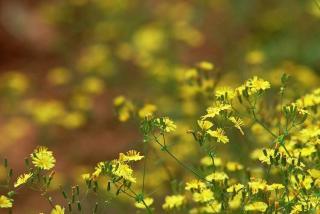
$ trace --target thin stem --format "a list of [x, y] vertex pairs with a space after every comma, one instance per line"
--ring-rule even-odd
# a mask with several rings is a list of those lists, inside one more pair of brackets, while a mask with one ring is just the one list
[[164, 152], [165, 151], [170, 156], [179, 164], [184, 168], [189, 171], [193, 173], [197, 177], [200, 179], [205, 181], [208, 182], [210, 182], [206, 180], [206, 179], [193, 169], [185, 164], [181, 161], [173, 154], [169, 151], [167, 147], [159, 142], [158, 138], [154, 135], [153, 136], [156, 142], [160, 145]]

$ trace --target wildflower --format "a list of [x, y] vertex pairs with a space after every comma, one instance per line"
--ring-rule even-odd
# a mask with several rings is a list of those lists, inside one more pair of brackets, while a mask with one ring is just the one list
[[180, 207], [184, 204], [185, 198], [183, 195], [172, 195], [170, 196], [166, 196], [165, 201], [165, 202], [162, 206], [163, 209], [167, 210], [175, 208], [179, 208]]
[[168, 133], [175, 130], [176, 129], [176, 125], [175, 124], [172, 120], [167, 117], [163, 117], [165, 118], [159, 118], [156, 120], [159, 125], [160, 123], [160, 127], [163, 131]]
[[191, 181], [186, 183], [186, 185], [185, 189], [188, 190], [201, 190], [205, 188], [207, 186], [204, 183], [198, 180], [194, 179], [195, 180], [191, 180]]
[[202, 117], [202, 119], [213, 118], [218, 115], [219, 115], [221, 111], [231, 110], [231, 105], [227, 104], [218, 103], [217, 105], [213, 107], [209, 107], [207, 110], [207, 114]]
[[62, 85], [66, 83], [70, 80], [70, 71], [67, 69], [62, 67], [58, 67], [56, 68], [52, 68], [54, 69], [50, 70], [47, 76], [48, 81], [53, 85]]
[[91, 78], [86, 78], [82, 84], [82, 89], [86, 92], [90, 93], [91, 94], [99, 94], [104, 90], [105, 86], [104, 82], [100, 79], [95, 77], [89, 77]]
[[317, 179], [320, 178], [320, 170], [316, 169], [309, 169], [308, 172], [311, 176], [312, 177]]
[[243, 165], [240, 164], [236, 162], [229, 162], [226, 164], [226, 168], [230, 171], [235, 171], [243, 169]]
[[136, 207], [140, 209], [146, 209], [145, 203], [148, 207], [151, 206], [153, 204], [154, 200], [153, 198], [147, 197], [148, 198], [144, 198], [145, 205], [143, 202], [135, 202], [134, 206], [135, 204], [135, 208]]
[[270, 84], [269, 82], [259, 78], [256, 76], [252, 77], [254, 78], [248, 80], [246, 83], [246, 87], [249, 88], [249, 92], [248, 90], [249, 95], [254, 94], [260, 91], [264, 91], [270, 88]]
[[246, 58], [245, 58], [247, 63], [250, 64], [255, 65], [260, 64], [264, 61], [265, 57], [264, 53], [262, 51], [258, 50], [252, 50], [254, 51], [250, 51], [246, 56]]
[[127, 162], [134, 161], [138, 161], [140, 160], [145, 156], [141, 156], [140, 153], [134, 150], [132, 150], [128, 151], [126, 154], [120, 153], [119, 156], [119, 161]]
[[231, 192], [229, 193], [233, 192], [237, 192], [244, 188], [244, 185], [239, 183], [240, 184], [235, 184], [227, 188], [227, 192]]
[[12, 206], [12, 199], [10, 199], [7, 197], [3, 195], [1, 195], [0, 198], [0, 208], [11, 208]]
[[265, 180], [252, 178], [250, 182], [248, 182], [248, 184], [250, 188], [252, 193], [254, 194], [258, 193], [259, 190], [265, 190], [267, 187], [268, 186]]
[[240, 118], [230, 117], [229, 120], [233, 123], [235, 128], [236, 128], [240, 131], [243, 136], [244, 134], [244, 133], [241, 127], [245, 124], [243, 122]]
[[268, 205], [266, 203], [262, 202], [256, 202], [246, 205], [245, 206], [245, 211], [252, 211], [265, 212], [266, 208], [267, 210]]
[[150, 104], [146, 104], [139, 110], [138, 114], [140, 118], [144, 118], [147, 117], [152, 116], [157, 109], [158, 108], [154, 105]]
[[56, 206], [52, 209], [51, 214], [64, 214], [65, 212], [65, 208], [64, 208], [59, 205], [54, 205]]
[[213, 137], [215, 137], [217, 140], [217, 142], [228, 143], [229, 141], [228, 137], [226, 136], [224, 130], [220, 128], [218, 128], [214, 131], [210, 130], [206, 132]]
[[274, 183], [272, 184], [267, 186], [267, 190], [271, 191], [275, 190], [279, 190], [285, 188], [284, 185], [276, 183]]
[[133, 177], [133, 171], [129, 165], [119, 161], [114, 161], [117, 163], [113, 165], [112, 173], [116, 176], [121, 177], [126, 180], [131, 182], [134, 183], [136, 182], [136, 178]]
[[223, 88], [218, 88], [215, 93], [215, 97], [220, 99], [231, 100], [235, 97], [235, 93], [234, 90], [228, 87], [221, 87]]
[[207, 176], [206, 175], [206, 180], [211, 181], [222, 181], [229, 178], [227, 174], [223, 172], [214, 172], [212, 173]]
[[198, 120], [198, 124], [201, 129], [206, 131], [206, 130], [210, 129], [213, 125], [210, 121], [202, 120]]
[[216, 158], [212, 158], [208, 156], [204, 157], [200, 160], [200, 162], [201, 164], [207, 166], [212, 166], [214, 164], [216, 166], [221, 166], [222, 162], [221, 158], [215, 157]]
[[39, 147], [31, 154], [32, 162], [35, 166], [41, 169], [48, 170], [52, 169], [55, 165], [56, 160], [55, 159], [52, 152], [50, 151], [45, 147], [41, 146], [42, 147]]
[[221, 210], [221, 203], [218, 203], [217, 201], [213, 201], [209, 203], [205, 206], [200, 208], [200, 213], [222, 213], [220, 212]]
[[23, 184], [24, 184], [31, 178], [33, 174], [30, 172], [31, 173], [27, 173], [19, 176], [17, 180], [14, 185], [15, 188]]
[[105, 163], [103, 162], [99, 162], [95, 167], [95, 171], [93, 172], [91, 177], [94, 179], [98, 178], [102, 172], [105, 165]]
[[193, 200], [196, 202], [204, 203], [210, 201], [214, 199], [214, 195], [212, 191], [209, 189], [206, 189], [202, 190], [198, 192], [193, 193]]
[[81, 177], [82, 179], [86, 181], [91, 179], [89, 178], [91, 177], [89, 173], [84, 173], [86, 174], [82, 174]]
[[214, 65], [212, 63], [205, 61], [201, 61], [203, 62], [198, 63], [198, 67], [204, 70], [209, 71], [214, 69]]

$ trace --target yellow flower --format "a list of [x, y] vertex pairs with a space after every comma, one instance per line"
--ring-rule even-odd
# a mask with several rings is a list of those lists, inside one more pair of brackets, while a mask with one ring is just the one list
[[199, 202], [204, 203], [210, 201], [214, 199], [214, 195], [212, 191], [209, 189], [205, 189], [198, 192], [193, 193], [193, 199], [195, 202]]
[[129, 165], [119, 161], [115, 161], [115, 164], [113, 166], [112, 173], [115, 175], [133, 183], [137, 182], [136, 181], [136, 178], [133, 177], [133, 171]]
[[201, 190], [205, 188], [207, 186], [204, 183], [198, 180], [194, 179], [195, 180], [191, 180], [191, 181], [186, 183], [186, 185], [185, 189], [188, 190]]
[[134, 150], [131, 150], [126, 153], [127, 154], [121, 153], [119, 155], [119, 161], [127, 162], [132, 161], [138, 161], [142, 159], [143, 158], [145, 157], [143, 156], [141, 156], [140, 153]]
[[166, 210], [175, 208], [179, 208], [180, 207], [184, 204], [185, 198], [183, 195], [172, 195], [170, 196], [166, 196], [165, 201], [165, 202], [162, 206], [162, 208]]
[[214, 131], [210, 130], [206, 132], [213, 137], [215, 137], [217, 140], [217, 142], [228, 143], [229, 141], [228, 137], [226, 136], [224, 130], [220, 128], [218, 128]]
[[245, 211], [252, 211], [265, 212], [266, 208], [267, 210], [268, 205], [266, 203], [262, 202], [255, 202], [250, 204], [249, 204], [245, 206]]
[[202, 117], [202, 119], [210, 118], [214, 118], [215, 116], [219, 115], [221, 111], [231, 110], [231, 105], [227, 104], [217, 103], [219, 104], [215, 104], [217, 105], [213, 107], [209, 107], [207, 110], [207, 114]]
[[253, 194], [259, 193], [258, 192], [259, 190], [263, 190], [267, 189], [267, 185], [268, 186], [265, 180], [252, 178], [250, 182], [248, 182], [248, 184]]
[[251, 95], [256, 93], [260, 91], [264, 91], [270, 88], [270, 84], [269, 82], [259, 78], [256, 76], [252, 77], [254, 78], [248, 80], [246, 83], [246, 87], [249, 89], [248, 94]]
[[312, 177], [317, 179], [320, 178], [320, 170], [316, 169], [309, 169], [308, 172], [311, 176]]
[[212, 173], [207, 176], [206, 175], [206, 180], [211, 181], [222, 181], [229, 178], [227, 174], [223, 172], [214, 172]]
[[245, 124], [243, 122], [240, 118], [230, 117], [229, 120], [233, 123], [235, 128], [236, 128], [240, 131], [243, 136], [244, 134], [244, 133], [241, 127]]
[[221, 166], [222, 162], [221, 158], [217, 157], [213, 158], [213, 160], [212, 159], [212, 158], [208, 156], [204, 156], [206, 157], [203, 157], [200, 161], [201, 164], [206, 166], [210, 166], [213, 165], [213, 162], [214, 161], [214, 165], [217, 166]]
[[34, 174], [30, 173], [25, 173], [27, 174], [20, 175], [14, 185], [15, 188], [21, 185], [26, 183], [32, 176]]
[[67, 83], [70, 79], [70, 71], [67, 69], [62, 67], [58, 67], [49, 71], [48, 75], [47, 76], [48, 81], [53, 85], [61, 85]]
[[86, 92], [92, 94], [99, 94], [104, 90], [105, 86], [104, 82], [100, 79], [95, 77], [91, 77], [84, 79], [84, 80], [82, 84], [82, 89]]
[[250, 51], [246, 56], [246, 61], [248, 64], [252, 64], [255, 65], [263, 63], [263, 62], [265, 58], [265, 56], [263, 52], [259, 50], [252, 50], [254, 51]]
[[12, 206], [12, 199], [10, 199], [7, 197], [3, 195], [1, 195], [0, 198], [0, 208], [11, 208]]
[[199, 126], [202, 130], [206, 130], [210, 129], [213, 125], [210, 121], [203, 120], [199, 120], [197, 121]]
[[271, 191], [275, 190], [279, 190], [285, 188], [284, 185], [276, 183], [274, 183], [272, 184], [267, 186], [267, 190]]
[[153, 204], [154, 200], [153, 198], [148, 197], [144, 199], [145, 204], [142, 202], [135, 202], [135, 204], [134, 204], [136, 208], [142, 209], [146, 209], [145, 203], [148, 207], [151, 206]]
[[214, 69], [214, 65], [212, 63], [205, 61], [200, 62], [198, 63], [198, 67], [204, 70], [209, 71]]
[[52, 209], [51, 214], [64, 214], [65, 213], [65, 209], [59, 205], [55, 205], [54, 209]]
[[39, 147], [31, 154], [32, 162], [35, 166], [41, 169], [48, 170], [52, 169], [55, 165], [56, 160], [55, 159], [52, 152], [50, 151], [45, 147], [41, 147], [43, 146]]
[[157, 120], [157, 122], [162, 126], [164, 127], [161, 127], [164, 131], [168, 133], [175, 130], [176, 129], [176, 125], [175, 124], [172, 120], [167, 117], [164, 117], [163, 119], [163, 123], [165, 124], [161, 124], [161, 121], [159, 117]]
[[229, 193], [233, 192], [237, 192], [241, 190], [242, 188], [243, 190], [244, 185], [239, 183], [240, 184], [235, 184], [227, 188], [227, 192], [231, 192]]
[[138, 113], [140, 118], [144, 118], [150, 116], [151, 116], [155, 113], [153, 112], [156, 112], [157, 108], [155, 105], [149, 104], [145, 104], [139, 111]]
[[218, 88], [215, 93], [215, 97], [222, 99], [220, 98], [222, 98], [226, 100], [232, 100], [235, 96], [235, 92], [232, 88], [228, 87], [221, 87], [223, 88]]
[[226, 168], [230, 171], [235, 171], [243, 169], [243, 165], [240, 164], [236, 162], [229, 162], [226, 164]]

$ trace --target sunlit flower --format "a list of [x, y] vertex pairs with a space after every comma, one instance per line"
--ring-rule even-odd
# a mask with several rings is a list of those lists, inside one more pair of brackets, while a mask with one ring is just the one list
[[65, 208], [64, 208], [59, 205], [54, 205], [56, 206], [52, 209], [51, 214], [64, 214], [65, 212]]
[[225, 134], [224, 130], [220, 128], [217, 128], [215, 131], [209, 130], [207, 132], [210, 136], [214, 137], [218, 140], [216, 141], [219, 142], [225, 143], [224, 144], [229, 142], [229, 139]]
[[42, 147], [39, 147], [31, 154], [32, 162], [35, 166], [41, 169], [48, 170], [52, 169], [55, 165], [56, 160], [55, 159], [52, 152], [50, 151], [45, 147], [41, 146]]
[[183, 195], [172, 195], [170, 196], [166, 196], [165, 201], [165, 202], [162, 206], [163, 209], [168, 210], [181, 207], [184, 204], [185, 198]]
[[262, 202], [256, 202], [246, 205], [245, 206], [245, 211], [252, 211], [265, 212], [265, 211], [268, 207], [268, 205], [266, 203]]
[[134, 150], [131, 150], [126, 153], [127, 154], [121, 153], [119, 155], [119, 161], [127, 162], [132, 161], [137, 161], [141, 160], [144, 156], [140, 155], [140, 153]]
[[143, 202], [135, 202], [134, 206], [135, 204], [135, 208], [136, 207], [140, 209], [146, 209], [145, 203], [148, 207], [151, 206], [153, 204], [154, 200], [153, 198], [147, 197], [148, 198], [144, 198], [145, 205]]
[[10, 199], [7, 197], [3, 195], [1, 195], [0, 198], [0, 208], [11, 208], [12, 206], [12, 199]]
[[19, 176], [17, 180], [14, 185], [15, 188], [23, 184], [27, 183], [30, 178], [31, 178], [33, 174], [30, 172], [31, 173], [27, 173]]

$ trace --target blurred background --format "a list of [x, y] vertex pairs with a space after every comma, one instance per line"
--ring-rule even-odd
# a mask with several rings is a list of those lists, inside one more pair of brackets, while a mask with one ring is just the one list
[[[137, 120], [131, 120], [127, 123], [118, 122], [127, 120], [128, 115], [120, 118], [113, 106], [113, 99], [122, 94], [140, 107], [145, 103], [155, 104], [160, 115], [170, 115], [177, 122], [183, 134], [208, 107], [202, 102], [196, 102], [197, 98], [184, 80], [183, 75], [186, 70], [204, 60], [214, 63], [219, 79], [219, 85], [237, 86], [244, 80], [254, 75], [258, 75], [270, 81], [272, 85], [279, 85], [280, 76], [284, 72], [291, 74], [295, 80], [292, 87], [305, 88], [296, 91], [296, 97], [319, 85], [320, 59], [320, 10], [315, 0], [278, 0], [253, 1], [247, 0], [175, 0], [148, 0], [65, 0], [45, 1], [23, 0], [1, 0], [0, 5], [0, 149], [1, 159], [7, 156], [16, 176], [24, 170], [23, 160], [30, 154], [37, 145], [45, 145], [53, 151], [57, 160], [55, 181], [52, 187], [52, 194], [56, 202], [63, 202], [58, 185], [69, 186], [79, 182], [81, 174], [87, 172], [99, 161], [113, 159], [121, 152], [134, 148], [138, 149], [142, 138], [139, 133]], [[51, 206], [35, 192], [24, 190], [17, 196], [14, 213], [30, 213], [49, 212]], [[134, 207], [108, 203], [103, 212], [128, 213]], [[193, 141], [191, 137], [179, 137], [177, 142]], [[5, 178], [4, 169], [0, 168], [0, 179]], [[185, 158], [191, 152], [185, 151]]]

